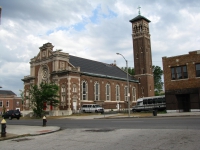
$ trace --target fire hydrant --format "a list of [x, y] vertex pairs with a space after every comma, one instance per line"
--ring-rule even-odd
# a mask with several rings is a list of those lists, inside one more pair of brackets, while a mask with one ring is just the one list
[[46, 125], [47, 120], [45, 116], [43, 116], [43, 127], [47, 126]]
[[6, 137], [6, 122], [4, 118], [1, 122], [1, 137]]

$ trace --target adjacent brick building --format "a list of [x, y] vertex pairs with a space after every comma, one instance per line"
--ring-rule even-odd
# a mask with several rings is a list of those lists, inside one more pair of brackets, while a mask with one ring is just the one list
[[[29, 95], [30, 84], [35, 84], [39, 85], [42, 81], [47, 83], [54, 82], [60, 87], [59, 96], [60, 94], [60, 103], [59, 107], [47, 106], [47, 110], [51, 112], [51, 115], [70, 115], [74, 111], [79, 110], [83, 104], [96, 103], [102, 105], [106, 110], [127, 109], [129, 104], [127, 102], [129, 93], [130, 107], [135, 104], [138, 97], [154, 96], [154, 83], [152, 69], [152, 64], [151, 49], [149, 29], [149, 20], [139, 14], [138, 16], [129, 21], [132, 23], [133, 46], [135, 69], [135, 77], [128, 75], [129, 85], [129, 92], [127, 90], [127, 74], [114, 64], [108, 64], [74, 56], [63, 52], [60, 50], [53, 51], [54, 46], [50, 43], [43, 44], [37, 56], [31, 59], [30, 64], [30, 75], [21, 80], [24, 82], [24, 87], [25, 97]], [[24, 107], [26, 111], [31, 111], [31, 104], [29, 100], [25, 100], [25, 104]]]
[[4, 111], [13, 110], [17, 110], [15, 109], [21, 110], [22, 108], [22, 106], [21, 97], [17, 97], [17, 96], [14, 92], [7, 90], [0, 90], [0, 115], [3, 111], [4, 108], [6, 110]]
[[164, 79], [165, 90], [166, 102], [167, 112], [183, 112], [196, 111], [200, 111], [200, 50], [196, 50], [198, 51], [193, 51], [188, 54], [171, 57], [163, 57], [162, 59], [163, 63]]

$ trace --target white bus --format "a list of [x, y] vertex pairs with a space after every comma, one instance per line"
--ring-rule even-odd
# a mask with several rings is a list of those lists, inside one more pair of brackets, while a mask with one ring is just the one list
[[147, 97], [139, 98], [137, 101], [137, 103], [134, 107], [133, 105], [132, 111], [135, 112], [145, 111], [154, 110], [165, 110], [166, 108], [166, 106], [165, 95], [160, 96]]

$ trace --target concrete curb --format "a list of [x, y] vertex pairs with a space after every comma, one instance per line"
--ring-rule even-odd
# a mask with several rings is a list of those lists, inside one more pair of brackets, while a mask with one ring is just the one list
[[[30, 128], [30, 126], [23, 126], [23, 127], [25, 131], [23, 132], [31, 132], [29, 133], [20, 133], [22, 134], [18, 133], [14, 133], [16, 134], [10, 133], [11, 131], [6, 133], [6, 137], [0, 137], [0, 141], [9, 140], [9, 139], [13, 139], [21, 137], [32, 136], [36, 136], [41, 135], [48, 134], [60, 131], [61, 129], [62, 128], [55, 126], [50, 128], [53, 128], [50, 130], [47, 129], [48, 130], [41, 130], [42, 128], [46, 129], [44, 127], [37, 126], [33, 126], [37, 128], [38, 127], [38, 129], [32, 129], [33, 131], [28, 130], [25, 128]], [[20, 125], [16, 125], [19, 127], [20, 127]], [[14, 130], [18, 130], [17, 128]], [[14, 126], [13, 124], [12, 126]], [[19, 129], [20, 131], [20, 128]]]

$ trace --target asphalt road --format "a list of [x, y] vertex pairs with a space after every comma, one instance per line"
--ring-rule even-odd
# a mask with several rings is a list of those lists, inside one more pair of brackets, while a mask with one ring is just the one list
[[[58, 126], [62, 128], [60, 129], [70, 129], [91, 128], [100, 128], [107, 129], [105, 128], [118, 129], [193, 129], [200, 130], [200, 116], [195, 116], [197, 117], [163, 117], [143, 118], [130, 118], [110, 119], [87, 119], [89, 120], [84, 119], [84, 120], [80, 119], [76, 120], [77, 119], [53, 119], [47, 120], [47, 125], [52, 126]], [[38, 126], [42, 125], [42, 119], [38, 119], [20, 120], [12, 119], [14, 120], [7, 120], [7, 124], [14, 125], [29, 125]]]
[[[24, 150], [30, 149], [33, 150], [65, 150], [63, 149], [72, 150], [117, 150], [180, 150], [199, 150], [200, 146], [199, 138], [200, 136], [200, 117], [168, 117], [164, 118], [160, 117], [154, 117], [152, 118], [135, 118], [113, 119], [101, 119], [83, 120], [61, 119], [54, 119], [48, 120], [47, 125], [60, 126], [62, 130], [54, 133], [37, 136], [19, 137], [21, 138], [7, 140], [5, 141], [0, 141], [1, 149]], [[37, 119], [23, 120], [14, 120], [7, 120], [7, 124], [28, 125], [42, 125], [42, 120]]]

